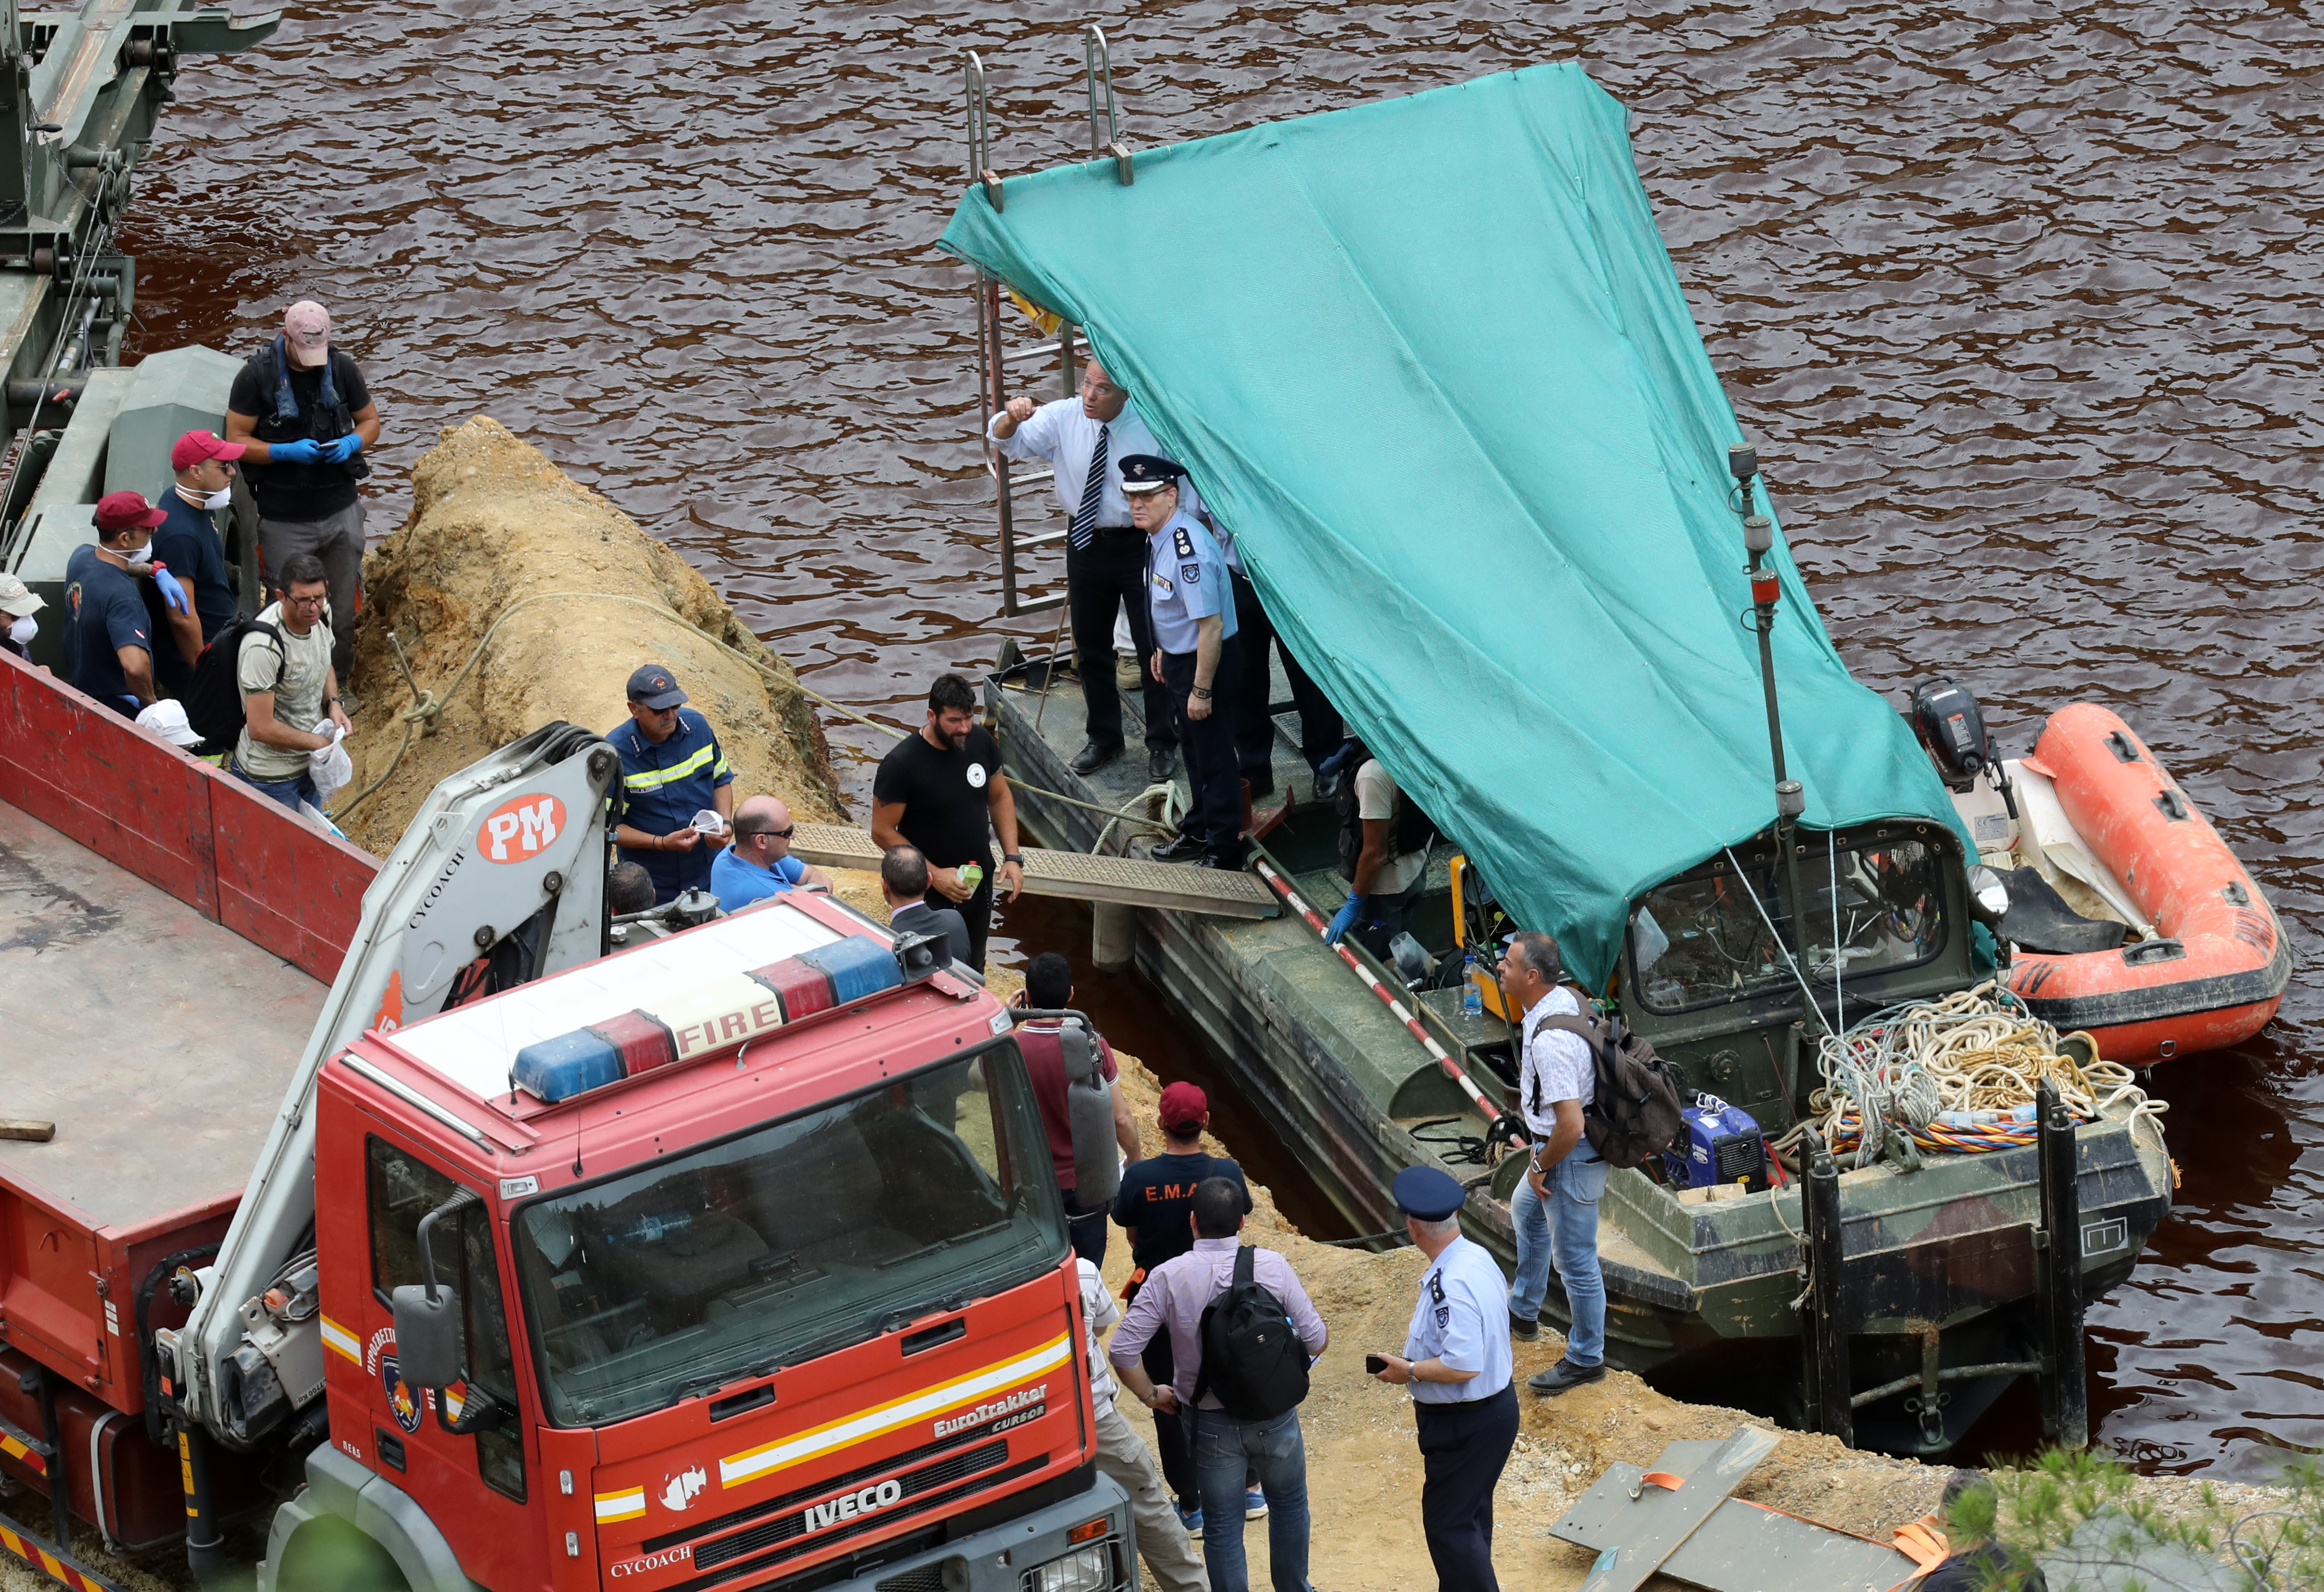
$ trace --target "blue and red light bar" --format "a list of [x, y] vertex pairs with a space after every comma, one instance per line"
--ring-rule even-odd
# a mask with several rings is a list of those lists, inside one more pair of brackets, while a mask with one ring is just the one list
[[622, 1014], [526, 1046], [517, 1052], [511, 1072], [512, 1083], [551, 1105], [622, 1079], [728, 1050], [784, 1025], [915, 982], [906, 972], [905, 960], [914, 943], [908, 939], [894, 949], [868, 938], [850, 937], [751, 971], [724, 977]]

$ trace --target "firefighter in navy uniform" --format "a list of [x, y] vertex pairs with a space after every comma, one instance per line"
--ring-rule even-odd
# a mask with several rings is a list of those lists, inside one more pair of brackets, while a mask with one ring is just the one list
[[1121, 462], [1122, 486], [1135, 523], [1148, 538], [1148, 597], [1156, 652], [1151, 664], [1167, 689], [1176, 717], [1192, 803], [1178, 837], [1152, 854], [1164, 861], [1199, 857], [1203, 866], [1233, 869], [1242, 866], [1246, 847], [1241, 837], [1241, 795], [1231, 707], [1236, 663], [1236, 622], [1225, 559], [1211, 532], [1179, 508], [1178, 481], [1185, 473], [1182, 465], [1157, 455], [1128, 455]]

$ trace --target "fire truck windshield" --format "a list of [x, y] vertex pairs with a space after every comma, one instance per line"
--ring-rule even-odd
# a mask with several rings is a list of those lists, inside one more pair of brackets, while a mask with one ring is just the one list
[[513, 1223], [515, 1260], [533, 1329], [549, 1418], [560, 1426], [601, 1426], [650, 1412], [729, 1381], [862, 1341], [945, 1303], [1001, 1291], [1056, 1266], [1065, 1246], [1064, 1215], [1034, 1099], [1014, 1042], [1005, 1039], [927, 1071], [521, 1208]]

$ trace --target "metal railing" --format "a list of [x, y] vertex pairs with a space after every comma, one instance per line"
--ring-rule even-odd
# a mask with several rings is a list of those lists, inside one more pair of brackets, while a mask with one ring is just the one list
[[[990, 420], [1007, 402], [1009, 368], [1055, 359], [1063, 399], [1077, 392], [1077, 364], [1090, 350], [1080, 328], [1055, 317], [1038, 343], [1010, 347], [1006, 330], [1008, 305], [1019, 302], [999, 280], [979, 270], [974, 280], [978, 400], [973, 422], [994, 489], [1003, 616], [1012, 617], [1040, 613], [1063, 606], [1063, 589], [1029, 590], [1036, 579], [1025, 563], [1027, 555], [1065, 542], [1065, 523], [1028, 534], [1019, 530], [1016, 498], [1019, 489], [1045, 486], [1054, 480], [1054, 470], [1017, 467], [988, 437]], [[1114, 160], [1117, 180], [1127, 186], [1133, 180], [1134, 156], [1120, 135], [1106, 37], [1096, 24], [1084, 28], [1085, 84], [1091, 153]], [[996, 212], [1005, 213], [1005, 189], [991, 162], [987, 72], [980, 55], [972, 50], [964, 56], [968, 182], [982, 187]]]

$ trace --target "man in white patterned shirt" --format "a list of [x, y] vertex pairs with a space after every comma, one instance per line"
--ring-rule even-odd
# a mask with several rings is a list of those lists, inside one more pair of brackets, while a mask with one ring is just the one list
[[1509, 1296], [1512, 1336], [1527, 1341], [1538, 1336], [1537, 1319], [1554, 1261], [1572, 1316], [1565, 1353], [1554, 1365], [1527, 1380], [1535, 1393], [1553, 1395], [1604, 1376], [1604, 1288], [1597, 1250], [1598, 1213], [1609, 1169], [1584, 1137], [1583, 1108], [1594, 1098], [1595, 1064], [1590, 1041], [1547, 1021], [1582, 1015], [1575, 993], [1559, 984], [1563, 963], [1554, 939], [1545, 933], [1522, 932], [1513, 936], [1498, 968], [1506, 999], [1523, 1014], [1519, 1107], [1526, 1124], [1528, 1169], [1510, 1200], [1518, 1258]]
[[[1086, 364], [1079, 396], [1037, 405], [1031, 397], [1014, 397], [990, 422], [988, 436], [1004, 455], [1017, 460], [1045, 459], [1052, 465], [1057, 502], [1068, 519], [1066, 568], [1070, 621], [1085, 704], [1087, 743], [1070, 763], [1074, 772], [1086, 774], [1111, 761], [1124, 746], [1123, 718], [1111, 663], [1116, 614], [1126, 606], [1133, 645], [1141, 672], [1149, 778], [1160, 782], [1175, 773], [1177, 738], [1168, 694], [1146, 666], [1153, 649], [1148, 616], [1146, 538], [1133, 525], [1120, 483], [1120, 461], [1128, 456], [1165, 452], [1123, 390], [1093, 359]], [[1201, 506], [1190, 488], [1184, 488], [1181, 504], [1192, 514]]]

